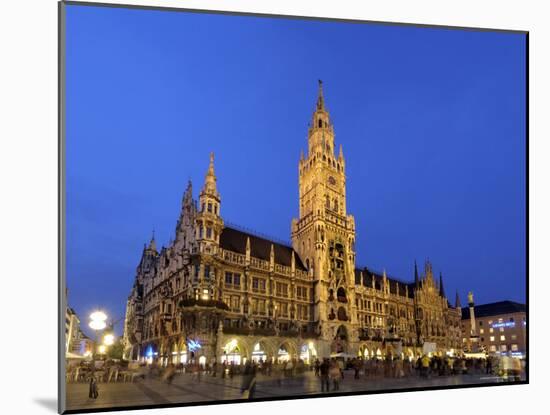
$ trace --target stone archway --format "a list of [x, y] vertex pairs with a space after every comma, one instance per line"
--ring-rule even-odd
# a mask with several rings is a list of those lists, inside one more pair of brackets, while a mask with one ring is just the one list
[[276, 361], [285, 361], [294, 359], [298, 358], [298, 348], [297, 344], [293, 341], [288, 339], [285, 339], [279, 343], [277, 348], [275, 357]]
[[272, 341], [266, 338], [262, 338], [258, 339], [254, 339], [251, 344], [250, 351], [251, 349], [251, 359], [256, 362], [264, 361], [263, 362], [272, 360], [275, 357], [277, 350]]
[[243, 339], [233, 337], [224, 340], [221, 349], [221, 355], [220, 361], [228, 364], [232, 363], [238, 365], [242, 364], [246, 362], [250, 355], [249, 351], [249, 347]]
[[364, 359], [368, 359], [371, 357], [369, 349], [367, 345], [365, 344], [364, 344], [360, 346], [358, 356]]
[[316, 345], [314, 341], [310, 340], [306, 341], [301, 341], [299, 349], [299, 359], [305, 363], [311, 365], [318, 357], [318, 353]]

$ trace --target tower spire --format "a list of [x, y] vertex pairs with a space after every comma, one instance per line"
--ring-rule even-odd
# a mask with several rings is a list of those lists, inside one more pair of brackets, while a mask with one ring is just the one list
[[440, 271], [439, 282], [439, 292], [441, 297], [445, 297], [445, 293], [443, 283], [442, 273]]
[[456, 292], [455, 304], [455, 308], [461, 308], [460, 298], [459, 296], [458, 289]]
[[418, 270], [416, 260], [414, 262], [414, 269], [415, 287], [418, 288], [419, 286], [419, 281]]
[[323, 83], [322, 80], [319, 79], [318, 82], [318, 95], [317, 102], [316, 106], [318, 110], [323, 110], [325, 109], [324, 104], [323, 87]]

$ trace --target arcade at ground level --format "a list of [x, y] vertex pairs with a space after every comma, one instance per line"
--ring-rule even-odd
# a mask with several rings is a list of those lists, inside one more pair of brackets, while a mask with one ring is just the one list
[[[199, 340], [181, 339], [160, 343], [151, 342], [145, 345], [141, 351], [137, 346], [132, 360], [149, 363], [156, 362], [162, 366], [170, 364], [185, 364], [196, 362], [202, 365], [217, 363], [223, 363], [239, 365], [244, 364], [249, 360], [256, 362], [265, 362], [269, 361], [279, 363], [291, 360], [300, 360], [307, 365], [311, 365], [317, 359], [340, 356], [344, 358], [381, 359], [388, 357], [394, 359], [413, 360], [423, 355], [427, 351], [421, 347], [402, 346], [401, 342], [379, 342], [369, 341], [352, 344], [341, 342], [331, 344], [323, 340], [276, 337], [263, 337], [228, 335], [224, 335], [220, 337], [219, 345], [212, 346], [203, 343]], [[457, 350], [438, 348], [434, 345], [426, 355], [451, 356], [462, 354]]]

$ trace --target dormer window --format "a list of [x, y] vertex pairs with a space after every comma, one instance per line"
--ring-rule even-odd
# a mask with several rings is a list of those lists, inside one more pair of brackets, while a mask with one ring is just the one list
[[208, 203], [207, 208], [209, 213], [212, 213], [212, 203]]

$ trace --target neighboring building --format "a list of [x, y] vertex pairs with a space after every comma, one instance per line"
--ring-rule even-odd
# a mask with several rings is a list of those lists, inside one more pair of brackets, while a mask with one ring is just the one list
[[87, 336], [82, 332], [81, 331], [80, 342], [78, 345], [78, 351], [74, 352], [84, 356], [92, 355], [91, 354], [93, 353], [95, 346], [95, 342]]
[[435, 342], [439, 354], [460, 348], [460, 303], [451, 306], [446, 298], [441, 274], [437, 282], [430, 263], [426, 261], [423, 275], [419, 276], [416, 264], [414, 282], [404, 282], [367, 268], [355, 267], [355, 218], [347, 213], [345, 161], [342, 149], [335, 156], [334, 129], [324, 102], [322, 83], [308, 133], [308, 155], [299, 159], [299, 217], [291, 222], [292, 247], [224, 224], [221, 214], [221, 198], [216, 185], [213, 154], [198, 201], [194, 201], [191, 182], [185, 192], [173, 242], [158, 251], [154, 238], [144, 249], [127, 303], [124, 340], [125, 358], [183, 362], [196, 357], [201, 362], [253, 359], [300, 357], [309, 362], [314, 356], [325, 357], [337, 353], [380, 357], [388, 353], [414, 357], [419, 353], [424, 342]]
[[81, 333], [80, 328], [80, 321], [77, 315], [73, 309], [68, 306], [66, 310], [65, 341], [66, 345], [65, 352], [78, 353], [80, 346]]
[[[514, 355], [523, 356], [526, 352], [526, 308], [525, 304], [509, 301], [498, 302], [474, 306], [475, 326], [475, 331], [482, 349], [491, 354], [497, 354], [510, 352]], [[471, 325], [470, 310], [468, 306], [462, 309], [462, 321], [463, 343], [467, 345], [471, 330]]]

